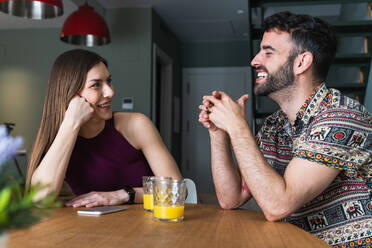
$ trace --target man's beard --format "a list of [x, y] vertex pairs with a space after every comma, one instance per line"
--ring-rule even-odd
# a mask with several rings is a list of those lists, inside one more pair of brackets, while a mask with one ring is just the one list
[[261, 85], [256, 85], [256, 86], [254, 90], [256, 95], [265, 96], [283, 89], [288, 87], [289, 86], [293, 85], [294, 82], [293, 63], [296, 56], [292, 54], [290, 54], [285, 64], [280, 67], [277, 71], [271, 74], [270, 74], [264, 66], [261, 66], [256, 69], [259, 69], [264, 70], [268, 75], [265, 82]]

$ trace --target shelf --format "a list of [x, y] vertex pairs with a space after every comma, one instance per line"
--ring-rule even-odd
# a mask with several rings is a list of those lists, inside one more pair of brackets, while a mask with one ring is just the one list
[[358, 21], [342, 21], [335, 23], [330, 22], [330, 23], [334, 28], [337, 36], [362, 36], [360, 37], [368, 36], [372, 36], [372, 21], [370, 20], [360, 20]]
[[314, 5], [333, 4], [347, 4], [364, 3], [368, 3], [371, 1], [369, 0], [285, 0], [281, 1], [275, 0], [250, 0], [251, 8], [260, 7], [278, 7], [289, 6], [310, 5]]
[[[334, 28], [337, 36], [340, 37], [359, 37], [372, 36], [372, 21], [370, 20], [363, 20], [361, 21], [346, 21], [334, 23], [330, 23]], [[254, 40], [260, 40], [262, 37], [262, 32], [260, 28], [254, 27], [253, 26], [252, 32], [252, 36]]]
[[370, 65], [371, 61], [371, 54], [337, 54], [336, 56], [333, 64], [335, 64], [345, 66], [365, 67], [367, 67]]

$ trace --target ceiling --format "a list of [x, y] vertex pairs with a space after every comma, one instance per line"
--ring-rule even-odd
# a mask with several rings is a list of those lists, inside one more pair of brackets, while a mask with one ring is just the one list
[[[129, 7], [153, 7], [171, 29], [182, 42], [215, 41], [223, 41], [242, 40], [247, 39], [246, 34], [248, 30], [247, 18], [247, 0], [96, 0], [92, 0], [87, 3], [94, 6], [100, 5], [106, 9]], [[16, 17], [0, 12], [0, 29], [42, 28], [58, 27], [62, 27], [65, 20], [83, 1], [77, 0], [63, 0], [64, 8], [64, 15], [60, 17], [46, 20], [33, 20]]]
[[[92, 5], [101, 14], [107, 9], [130, 7], [151, 7], [156, 11], [175, 34], [181, 42], [224, 41], [232, 41], [247, 40], [248, 26], [248, 0], [88, 0], [88, 4]], [[33, 20], [16, 17], [0, 12], [0, 29], [44, 28], [57, 27], [62, 27], [65, 20], [80, 5], [84, 3], [84, 0], [63, 0], [64, 8], [64, 15], [59, 17], [45, 20]], [[340, 8], [336, 6], [323, 6], [322, 8], [308, 6], [293, 12], [302, 12], [319, 16], [324, 15], [330, 16], [339, 14]], [[279, 11], [288, 10], [288, 7], [274, 8], [265, 10], [265, 15]], [[253, 16], [254, 22], [257, 18], [254, 11]]]
[[245, 39], [248, 31], [247, 0], [97, 0], [105, 9], [136, 6], [152, 6], [155, 10], [162, 18], [181, 41], [185, 42], [206, 41], [223, 41], [240, 40]]

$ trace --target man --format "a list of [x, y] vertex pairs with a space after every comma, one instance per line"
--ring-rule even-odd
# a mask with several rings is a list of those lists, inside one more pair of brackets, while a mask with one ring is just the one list
[[[263, 24], [264, 33], [258, 54], [252, 60], [251, 65], [256, 69], [257, 77], [254, 90], [255, 94], [268, 96], [279, 104], [280, 109], [266, 119], [255, 140], [244, 116], [244, 104], [249, 95], [244, 95], [235, 102], [224, 92], [214, 91], [211, 96], [204, 96], [199, 117], [199, 121], [210, 131], [212, 172], [217, 195], [221, 207], [225, 209], [238, 208], [253, 196], [261, 208], [268, 221], [284, 220], [294, 224], [312, 233], [329, 244], [338, 247], [360, 246], [365, 247], [371, 244], [372, 208], [372, 117], [363, 106], [334, 89], [327, 89], [324, 81], [336, 52], [336, 41], [334, 33], [329, 25], [317, 18], [285, 12], [281, 12], [267, 18]], [[230, 149], [230, 142], [236, 157], [238, 168], [234, 164]]]

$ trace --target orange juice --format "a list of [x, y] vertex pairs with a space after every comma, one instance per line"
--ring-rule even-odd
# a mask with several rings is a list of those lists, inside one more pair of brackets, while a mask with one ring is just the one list
[[154, 217], [158, 219], [168, 220], [172, 220], [183, 219], [184, 211], [184, 206], [155, 206], [154, 209]]
[[153, 209], [153, 204], [154, 200], [153, 198], [153, 194], [143, 194], [143, 200], [144, 206], [144, 210], [148, 211], [152, 211]]

